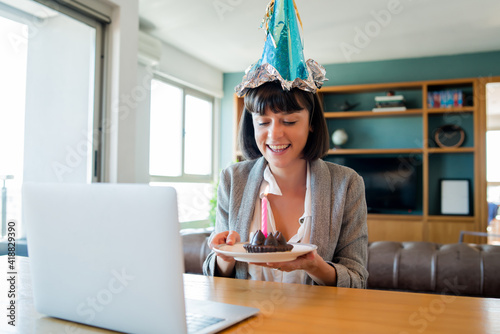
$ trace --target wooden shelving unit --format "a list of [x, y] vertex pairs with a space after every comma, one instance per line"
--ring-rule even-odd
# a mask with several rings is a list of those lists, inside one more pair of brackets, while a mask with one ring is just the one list
[[[322, 87], [318, 93], [323, 104], [330, 134], [334, 131], [336, 126], [352, 126], [348, 136], [354, 138], [365, 133], [355, 133], [358, 127], [362, 128], [359, 132], [370, 131], [370, 124], [384, 128], [383, 132], [391, 133], [399, 131], [400, 137], [395, 137], [391, 144], [391, 137], [378, 147], [376, 135], [371, 141], [352, 140], [352, 146], [347, 145], [341, 148], [334, 148], [332, 143], [328, 155], [332, 157], [353, 156], [357, 155], [374, 157], [391, 155], [402, 156], [418, 155], [421, 160], [422, 175], [421, 214], [368, 214], [368, 220], [370, 241], [384, 240], [403, 241], [429, 241], [441, 243], [457, 242], [461, 230], [482, 231], [486, 229], [485, 195], [482, 190], [485, 186], [486, 177], [483, 166], [485, 158], [483, 143], [486, 129], [481, 104], [485, 99], [480, 97], [478, 78], [463, 79], [337, 86]], [[472, 214], [468, 216], [440, 215], [437, 203], [439, 201], [437, 180], [443, 178], [457, 178], [457, 175], [470, 180], [471, 186]], [[461, 125], [466, 130], [466, 140], [460, 148], [440, 148], [433, 142], [433, 131], [437, 126], [449, 123]], [[459, 88], [464, 91], [465, 106], [449, 108], [429, 108], [427, 98], [428, 92]], [[390, 90], [407, 97], [407, 111], [375, 112], [371, 110], [374, 106], [373, 97]], [[335, 107], [348, 100], [353, 102], [359, 101], [357, 108], [351, 111], [341, 111]], [[236, 116], [235, 130], [236, 129], [243, 109], [242, 99], [235, 98]], [[404, 138], [406, 125], [410, 136], [419, 137], [412, 140]], [[239, 155], [237, 146], [235, 146], [235, 160]], [[485, 241], [478, 238], [477, 242]]]
[[363, 154], [399, 154], [403, 154], [422, 153], [424, 150], [416, 148], [418, 149], [330, 149], [328, 152], [329, 155], [336, 155]]
[[395, 112], [382, 112], [364, 111], [342, 112], [325, 112], [325, 118], [353, 118], [376, 117], [398, 116], [402, 117], [412, 115], [421, 115], [423, 111], [422, 109], [409, 109], [405, 111]]

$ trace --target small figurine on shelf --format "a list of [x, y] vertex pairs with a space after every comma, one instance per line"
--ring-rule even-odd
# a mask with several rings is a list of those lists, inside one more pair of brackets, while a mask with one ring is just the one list
[[358, 103], [353, 104], [349, 103], [347, 100], [340, 106], [340, 110], [345, 111], [349, 111], [353, 109], [358, 105], [360, 104]]

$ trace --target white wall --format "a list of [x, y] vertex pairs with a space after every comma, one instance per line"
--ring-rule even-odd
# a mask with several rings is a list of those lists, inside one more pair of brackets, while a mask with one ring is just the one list
[[137, 73], [137, 80], [142, 93], [141, 98], [137, 99], [136, 118], [135, 116], [136, 126], [136, 136], [135, 143], [136, 157], [134, 165], [135, 171], [135, 182], [144, 183], [149, 183], [149, 146], [150, 124], [150, 90], [152, 74], [152, 69], [143, 65], [139, 65]]
[[191, 85], [197, 89], [219, 98], [223, 98], [223, 72], [179, 50], [172, 46], [162, 43], [162, 50], [161, 59], [158, 67], [158, 71], [178, 79], [181, 81]]
[[108, 182], [117, 182], [132, 183], [137, 181], [136, 168], [135, 164], [138, 149], [135, 144], [136, 140], [136, 112], [137, 104], [134, 100], [140, 92], [137, 82], [137, 66], [138, 28], [139, 24], [138, 13], [138, 0], [108, 0], [113, 7], [111, 18], [112, 22], [109, 27], [109, 32], [107, 68], [107, 84], [105, 88], [107, 95], [105, 110], [106, 118], [104, 129], [107, 144], [105, 148], [105, 166], [103, 181]]

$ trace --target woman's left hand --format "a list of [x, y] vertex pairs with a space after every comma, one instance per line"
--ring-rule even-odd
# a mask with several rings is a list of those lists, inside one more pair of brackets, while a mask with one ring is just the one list
[[321, 256], [320, 258], [315, 250], [298, 257], [294, 260], [285, 262], [251, 263], [253, 264], [269, 268], [280, 270], [285, 272], [289, 272], [297, 270], [303, 270], [308, 271], [317, 266], [317, 260], [322, 261]]
[[290, 272], [296, 270], [304, 270], [318, 285], [337, 286], [337, 273], [335, 268], [326, 262], [318, 255], [316, 250], [315, 250], [303, 255], [292, 261], [288, 262], [258, 263], [251, 263], [260, 266], [279, 270], [285, 272]]

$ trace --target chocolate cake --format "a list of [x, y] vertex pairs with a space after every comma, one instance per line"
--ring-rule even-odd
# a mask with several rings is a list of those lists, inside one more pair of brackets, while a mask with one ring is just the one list
[[293, 245], [287, 243], [287, 242], [283, 235], [278, 231], [273, 234], [271, 232], [266, 238], [260, 229], [258, 230], [252, 238], [251, 242], [243, 245], [243, 246], [248, 253], [256, 253], [279, 252], [283, 252], [292, 251]]

